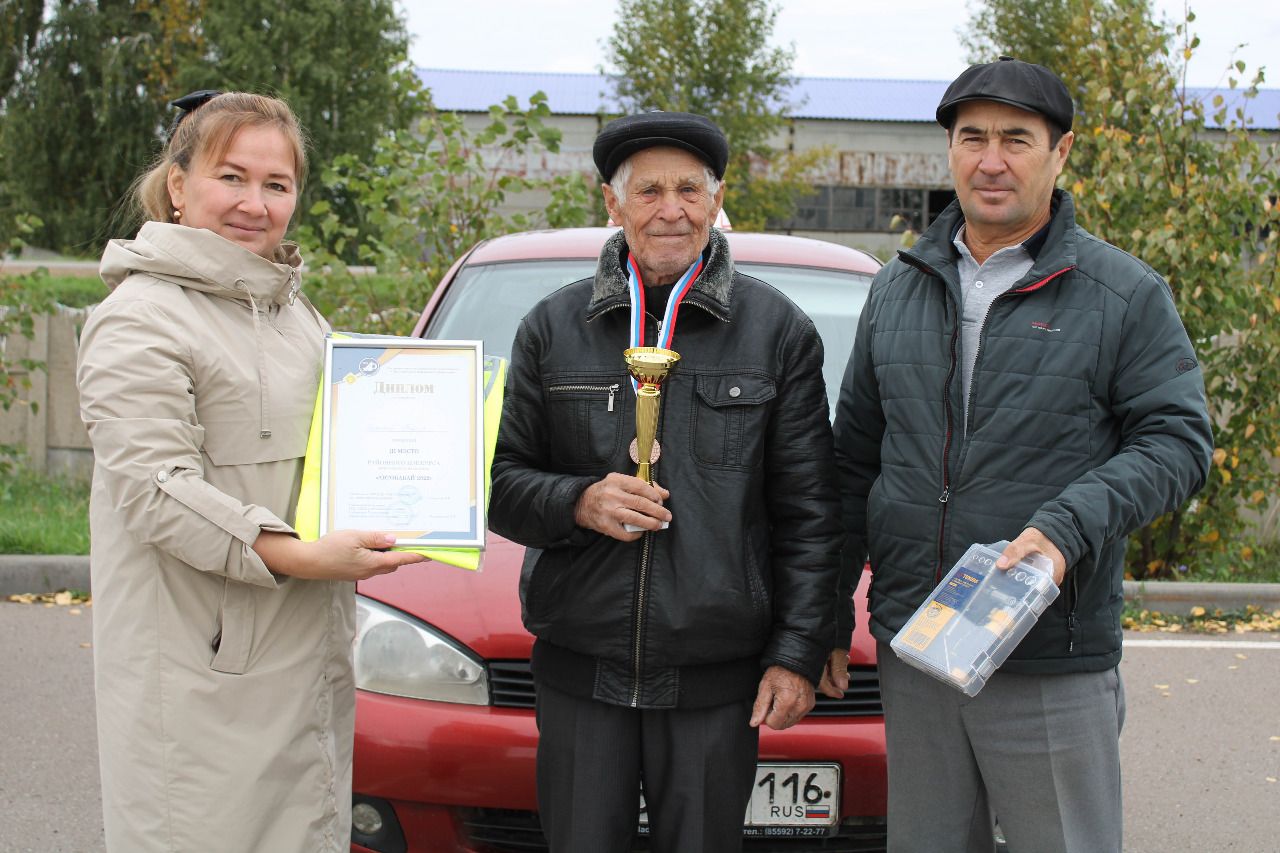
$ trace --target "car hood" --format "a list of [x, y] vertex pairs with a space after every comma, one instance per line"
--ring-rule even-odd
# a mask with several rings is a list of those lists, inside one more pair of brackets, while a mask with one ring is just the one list
[[518, 590], [519, 575], [524, 551], [523, 547], [490, 533], [479, 570], [470, 571], [434, 561], [412, 564], [391, 573], [360, 582], [357, 591], [426, 622], [487, 659], [529, 659], [533, 639], [522, 626]]
[[[469, 571], [433, 561], [407, 566], [391, 574], [378, 576], [358, 583], [358, 592], [424, 621], [472, 650], [486, 660], [528, 660], [534, 639], [523, 627], [518, 593], [519, 577], [525, 548], [489, 532], [479, 571]], [[875, 642], [868, 632], [867, 593], [871, 573], [864, 569], [855, 597], [856, 625], [850, 657], [852, 665], [875, 665]]]

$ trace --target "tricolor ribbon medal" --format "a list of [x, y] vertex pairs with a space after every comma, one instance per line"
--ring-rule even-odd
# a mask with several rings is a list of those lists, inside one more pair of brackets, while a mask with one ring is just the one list
[[[630, 345], [624, 354], [632, 380], [633, 390], [637, 397], [637, 438], [631, 443], [630, 456], [640, 467], [637, 476], [650, 480], [650, 466], [658, 460], [661, 451], [655, 437], [660, 385], [679, 359], [679, 355], [671, 350], [680, 305], [704, 266], [700, 255], [673, 286], [659, 324], [656, 346], [645, 347], [646, 296], [638, 265], [632, 253], [627, 255], [628, 285], [631, 307]], [[648, 447], [648, 452], [642, 454], [641, 445]]]

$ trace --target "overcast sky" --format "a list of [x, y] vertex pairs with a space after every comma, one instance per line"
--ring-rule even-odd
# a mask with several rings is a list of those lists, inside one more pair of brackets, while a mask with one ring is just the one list
[[[397, 0], [406, 13], [412, 40], [411, 57], [419, 67], [525, 71], [596, 72], [603, 60], [602, 43], [611, 32], [616, 4], [610, 0]], [[964, 51], [957, 35], [968, 19], [967, 3], [956, 0], [782, 0], [775, 34], [779, 44], [793, 43], [796, 49], [795, 72], [803, 76], [856, 77], [950, 80], [965, 68]], [[1202, 43], [1191, 63], [1188, 80], [1191, 85], [1212, 86], [1225, 83], [1224, 69], [1233, 58], [1245, 60], [1251, 73], [1258, 65], [1269, 65], [1268, 88], [1280, 88], [1280, 0], [1204, 0], [1191, 6], [1198, 16], [1192, 27]], [[1157, 11], [1182, 20], [1183, 0], [1154, 0]]]

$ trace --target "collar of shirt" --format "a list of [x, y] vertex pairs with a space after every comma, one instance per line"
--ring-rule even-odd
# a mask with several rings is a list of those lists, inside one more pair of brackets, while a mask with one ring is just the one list
[[[982, 264], [978, 263], [964, 242], [965, 225], [962, 221], [953, 238], [952, 242], [960, 258], [959, 268], [962, 282], [970, 282], [977, 274], [979, 270], [989, 270], [995, 273], [1000, 270], [1020, 269], [1014, 279], [1021, 276], [1034, 264], [1035, 254], [1028, 249], [1027, 243], [1040, 238], [1037, 250], [1043, 246], [1044, 241], [1039, 232], [1026, 242], [1004, 247], [989, 256]], [[1013, 284], [1011, 279], [1007, 284]]]
[[[1028, 255], [1033, 261], [1037, 259], [1040, 252], [1047, 241], [1048, 235], [1058, 208], [1056, 197], [1051, 207], [1051, 215], [1049, 221], [1040, 229], [1020, 244], [1020, 248], [1024, 249]], [[963, 243], [965, 222], [962, 218], [951, 235], [953, 244], [958, 244], [957, 247], [961, 255], [972, 257], [967, 248]], [[1001, 252], [1014, 247], [1005, 247]]]

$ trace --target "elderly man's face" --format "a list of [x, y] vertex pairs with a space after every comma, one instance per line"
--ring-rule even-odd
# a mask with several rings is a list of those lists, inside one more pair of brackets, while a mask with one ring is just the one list
[[710, 226], [719, 211], [723, 197], [723, 185], [713, 194], [709, 193], [704, 162], [688, 151], [673, 146], [643, 149], [627, 159], [631, 170], [621, 199], [608, 184], [603, 185], [605, 203], [611, 218], [622, 226], [630, 249], [637, 259], [644, 284], [648, 286], [672, 283], [691, 265], [708, 243]]
[[952, 125], [948, 155], [950, 170], [968, 228], [982, 232], [987, 239], [1005, 234], [1016, 240], [1026, 228], [1040, 227], [1047, 219], [1054, 182], [1062, 170], [1074, 136], [1067, 132], [1054, 146], [1050, 141], [1050, 127], [1044, 116], [998, 102], [978, 100], [960, 105]]

